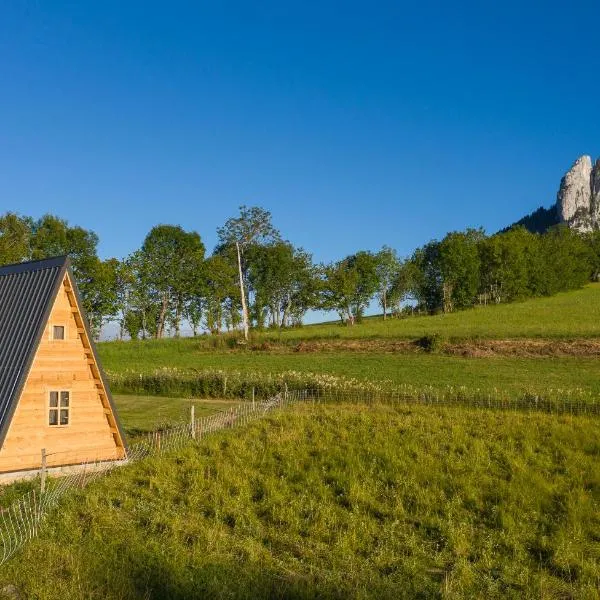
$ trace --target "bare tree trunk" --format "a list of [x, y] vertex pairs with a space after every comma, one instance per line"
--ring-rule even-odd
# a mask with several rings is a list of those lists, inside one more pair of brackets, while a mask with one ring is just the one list
[[283, 313], [281, 326], [286, 328], [288, 319], [289, 312], [291, 308], [291, 302], [289, 298], [285, 306], [284, 312]]
[[387, 316], [387, 291], [384, 287], [383, 294], [383, 319], [386, 320]]
[[163, 337], [164, 332], [164, 328], [166, 317], [169, 301], [168, 293], [163, 296], [157, 327], [156, 336], [159, 339]]
[[175, 330], [175, 337], [180, 337], [180, 325], [182, 309], [182, 304], [179, 298], [178, 297], [176, 304], [176, 310], [174, 326]]
[[248, 320], [248, 314], [245, 295], [242, 272], [241, 257], [239, 242], [236, 242], [236, 244], [238, 263], [239, 279], [240, 287], [242, 310], [242, 319], [243, 323], [244, 335], [245, 340], [248, 340], [249, 327]]

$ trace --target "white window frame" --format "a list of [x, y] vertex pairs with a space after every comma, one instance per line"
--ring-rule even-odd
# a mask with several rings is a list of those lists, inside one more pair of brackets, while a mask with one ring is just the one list
[[[47, 394], [47, 426], [51, 428], [60, 428], [69, 427], [71, 423], [72, 393], [70, 389], [48, 389]], [[58, 394], [58, 403], [56, 407], [51, 407], [51, 395], [54, 391]], [[67, 424], [61, 424], [60, 419], [60, 410], [67, 410]], [[64, 392], [68, 394], [68, 406], [65, 407], [61, 406], [61, 396]], [[51, 411], [57, 411], [57, 424], [50, 424], [50, 415]]]

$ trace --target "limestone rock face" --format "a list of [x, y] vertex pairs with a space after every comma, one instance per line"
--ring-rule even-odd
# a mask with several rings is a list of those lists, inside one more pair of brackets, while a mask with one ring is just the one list
[[579, 229], [588, 225], [587, 221], [591, 218], [592, 176], [592, 161], [590, 156], [584, 155], [578, 159], [562, 179], [557, 198], [557, 207], [560, 220]]
[[600, 159], [598, 159], [594, 166], [591, 177], [591, 198], [590, 209], [592, 222], [596, 228], [600, 227]]

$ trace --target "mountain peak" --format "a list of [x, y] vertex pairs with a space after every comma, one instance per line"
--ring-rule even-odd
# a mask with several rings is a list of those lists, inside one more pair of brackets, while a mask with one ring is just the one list
[[598, 227], [598, 220], [595, 208], [596, 202], [592, 202], [593, 194], [593, 187], [600, 188], [600, 160], [592, 167], [592, 158], [588, 155], [582, 155], [562, 178], [557, 197], [557, 210], [560, 221], [579, 231], [590, 231]]

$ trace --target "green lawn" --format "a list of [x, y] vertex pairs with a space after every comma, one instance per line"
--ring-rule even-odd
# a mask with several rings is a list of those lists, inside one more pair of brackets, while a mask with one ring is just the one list
[[[515, 303], [485, 306], [444, 315], [408, 317], [383, 321], [383, 317], [370, 317], [352, 327], [334, 323], [310, 325], [281, 332], [269, 331], [252, 333], [254, 343], [269, 341], [295, 345], [301, 341], [359, 339], [415, 339], [425, 335], [437, 333], [448, 339], [472, 339], [545, 338], [553, 339], [594, 338], [600, 337], [600, 283], [594, 283], [575, 291], [561, 293], [551, 297], [537, 298]], [[215, 336], [201, 336], [194, 339], [182, 339], [177, 343], [186, 351], [226, 346], [227, 338]], [[173, 340], [154, 341], [153, 345], [171, 344]], [[231, 340], [231, 346], [236, 347], [235, 340]], [[139, 349], [149, 344], [139, 344]]]
[[158, 426], [183, 420], [190, 418], [190, 408], [193, 403], [196, 417], [206, 416], [230, 407], [238, 403], [227, 400], [204, 400], [132, 395], [114, 395], [114, 399], [121, 422], [127, 435], [132, 435], [155, 430]]
[[600, 434], [595, 419], [426, 407], [305, 406], [272, 415], [240, 430], [222, 432], [178, 452], [125, 467], [64, 499], [55, 517], [48, 519], [42, 533], [0, 571], [0, 589], [11, 583], [22, 597], [42, 599], [217, 598], [379, 598], [597, 598], [600, 584]]
[[146, 372], [163, 367], [176, 367], [190, 373], [195, 369], [212, 368], [228, 371], [275, 373], [290, 371], [324, 373], [374, 381], [388, 380], [394, 384], [427, 385], [442, 387], [450, 385], [484, 389], [498, 389], [515, 392], [581, 388], [594, 393], [600, 393], [600, 363], [597, 359], [568, 357], [552, 358], [515, 358], [511, 357], [469, 358], [431, 354], [354, 353], [350, 352], [291, 354], [244, 352], [169, 352], [169, 345], [149, 345], [147, 353], [129, 353], [127, 343], [102, 346], [103, 361], [108, 370], [117, 373], [126, 370]]
[[[188, 373], [207, 368], [242, 372], [279, 373], [286, 371], [325, 373], [343, 377], [397, 384], [445, 386], [462, 386], [487, 390], [497, 388], [508, 392], [537, 391], [580, 388], [593, 393], [600, 393], [600, 363], [595, 357], [529, 357], [499, 356], [488, 358], [474, 358], [410, 352], [388, 352], [376, 347], [371, 351], [354, 352], [349, 349], [324, 347], [317, 352], [294, 352], [293, 348], [301, 341], [359, 339], [415, 339], [426, 334], [439, 333], [446, 339], [487, 338], [520, 338], [571, 339], [594, 338], [600, 334], [600, 284], [591, 284], [580, 290], [508, 305], [491, 306], [444, 315], [387, 320], [373, 318], [351, 328], [333, 324], [309, 326], [276, 334], [272, 332], [254, 333], [250, 349], [238, 346], [236, 338], [229, 336], [202, 336], [195, 338], [100, 343], [99, 347], [103, 363], [109, 372], [120, 373], [127, 371], [148, 373], [156, 369], [176, 368]], [[280, 340], [282, 345], [268, 346], [261, 351], [261, 342]]]
[[[281, 340], [301, 340], [343, 338], [388, 338], [411, 339], [434, 333], [438, 333], [448, 338], [576, 338], [600, 336], [600, 284], [590, 284], [583, 289], [559, 294], [551, 297], [538, 298], [516, 303], [486, 306], [444, 315], [412, 317], [384, 320], [380, 317], [367, 319], [361, 324], [350, 327], [337, 324], [315, 325], [283, 332]], [[264, 338], [279, 339], [279, 334], [265, 333]]]

